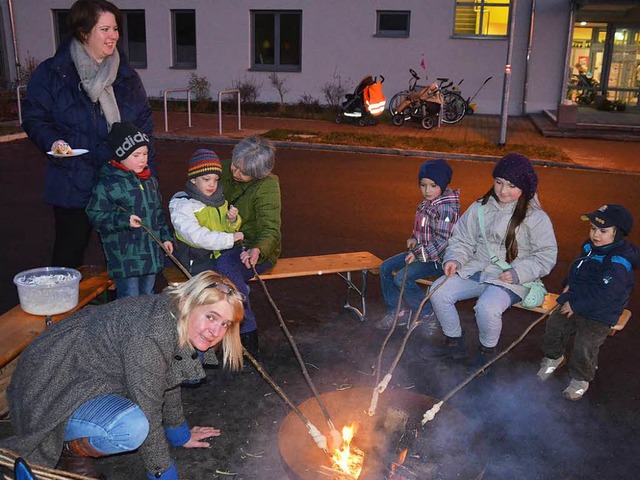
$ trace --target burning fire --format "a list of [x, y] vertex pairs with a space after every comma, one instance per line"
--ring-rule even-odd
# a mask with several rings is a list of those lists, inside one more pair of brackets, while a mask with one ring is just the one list
[[349, 478], [358, 478], [362, 470], [364, 456], [364, 452], [355, 446], [350, 444], [355, 434], [356, 426], [357, 425], [353, 424], [342, 428], [342, 444], [335, 452], [332, 457], [333, 462], [332, 469], [343, 472], [349, 475]]

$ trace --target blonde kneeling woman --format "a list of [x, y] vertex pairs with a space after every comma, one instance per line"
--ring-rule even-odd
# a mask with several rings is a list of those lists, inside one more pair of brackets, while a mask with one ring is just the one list
[[242, 365], [242, 349], [239, 336], [239, 323], [243, 317], [243, 296], [227, 278], [211, 271], [205, 271], [178, 287], [162, 294], [125, 298], [97, 307], [87, 307], [56, 324], [37, 338], [21, 355], [8, 392], [14, 436], [0, 441], [0, 445], [16, 452], [28, 461], [102, 479], [89, 457], [99, 457], [139, 449], [149, 479], [178, 480], [178, 472], [168, 447], [205, 448], [210, 444], [205, 439], [220, 435], [220, 430], [207, 426], [189, 427], [183, 413], [180, 386], [183, 381], [202, 379], [205, 375], [196, 351], [205, 351], [222, 342], [223, 366], [237, 371]]

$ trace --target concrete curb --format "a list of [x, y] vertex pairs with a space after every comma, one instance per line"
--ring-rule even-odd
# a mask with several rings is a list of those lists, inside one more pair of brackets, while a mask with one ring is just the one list
[[0, 136], [0, 143], [10, 142], [11, 141], [23, 139], [27, 137], [26, 133], [22, 132], [23, 133], [19, 133], [13, 134]]
[[[297, 149], [332, 151], [359, 153], [367, 153], [413, 157], [432, 158], [445, 158], [455, 160], [482, 162], [495, 162], [502, 157], [485, 155], [439, 152], [410, 150], [376, 147], [368, 147], [310, 143], [283, 141], [272, 142], [278, 147]], [[639, 175], [635, 172], [629, 172], [624, 170], [603, 168], [538, 159], [531, 159], [533, 164], [542, 167], [552, 167], [612, 173], [622, 173]], [[173, 135], [155, 134], [155, 139], [202, 142], [224, 145], [234, 145], [242, 140], [224, 137], [186, 137]]]

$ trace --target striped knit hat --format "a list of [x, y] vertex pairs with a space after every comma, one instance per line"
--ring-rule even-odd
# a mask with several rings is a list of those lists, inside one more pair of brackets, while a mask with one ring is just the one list
[[188, 168], [188, 179], [192, 179], [201, 176], [211, 174], [217, 174], [220, 178], [222, 174], [222, 169], [220, 161], [216, 153], [211, 150], [205, 149], [198, 149], [192, 156], [189, 161]]

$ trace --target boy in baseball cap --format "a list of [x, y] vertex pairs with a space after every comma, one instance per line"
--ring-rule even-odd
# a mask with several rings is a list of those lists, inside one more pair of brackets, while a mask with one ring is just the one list
[[587, 390], [595, 375], [599, 349], [627, 305], [635, 280], [633, 270], [640, 266], [640, 249], [624, 238], [632, 231], [633, 219], [629, 211], [621, 205], [607, 204], [593, 212], [582, 215], [581, 219], [590, 222], [589, 239], [583, 244], [581, 255], [573, 262], [562, 293], [556, 301], [562, 306], [552, 314], [547, 321], [542, 350], [545, 356], [537, 375], [540, 380], [545, 380], [565, 362], [565, 348], [571, 335], [575, 335], [572, 355], [569, 362], [570, 383], [563, 392], [564, 397], [570, 400], [579, 400]]

